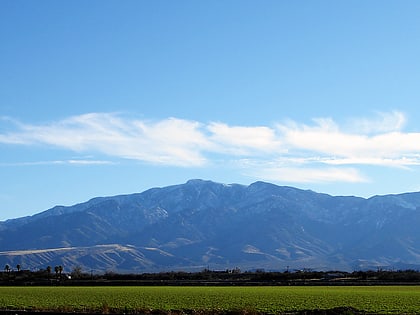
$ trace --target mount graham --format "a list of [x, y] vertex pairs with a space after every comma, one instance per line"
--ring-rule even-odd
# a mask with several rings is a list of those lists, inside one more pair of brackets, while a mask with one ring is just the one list
[[191, 180], [184, 184], [152, 189], [135, 194], [95, 198], [87, 202], [68, 207], [59, 206], [32, 216], [0, 222], [0, 264], [14, 266], [19, 264], [25, 269], [44, 269], [48, 266], [61, 265], [68, 271], [77, 266], [89, 271], [150, 272], [177, 270], [225, 269], [229, 268], [278, 270], [310, 268], [318, 270], [351, 270], [375, 268], [419, 269], [420, 265], [420, 193], [378, 196], [368, 198], [334, 196], [261, 182], [257, 182], [247, 186], [236, 184], [227, 185], [203, 180]]

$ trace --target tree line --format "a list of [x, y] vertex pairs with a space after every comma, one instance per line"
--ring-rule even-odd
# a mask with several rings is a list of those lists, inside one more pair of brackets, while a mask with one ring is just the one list
[[0, 275], [0, 284], [29, 285], [143, 285], [319, 285], [325, 284], [334, 285], [373, 284], [420, 283], [420, 272], [416, 270], [381, 270], [383, 269], [350, 272], [340, 271], [314, 271], [309, 269], [278, 272], [274, 271], [255, 270], [242, 272], [239, 268], [222, 270], [214, 270], [206, 269], [196, 272], [174, 271], [151, 273], [120, 273], [109, 271], [102, 273], [84, 272], [81, 267], [75, 267], [68, 273], [63, 273], [63, 266], [58, 265], [53, 268], [49, 265], [44, 269], [36, 271], [23, 270], [19, 264], [15, 269], [6, 264]]

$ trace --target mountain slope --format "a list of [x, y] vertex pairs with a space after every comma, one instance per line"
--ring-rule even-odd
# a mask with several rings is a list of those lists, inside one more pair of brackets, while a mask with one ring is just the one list
[[240, 267], [246, 269], [261, 268], [283, 270], [287, 265], [293, 268], [346, 269], [380, 267], [420, 266], [420, 233], [417, 228], [420, 223], [420, 192], [397, 195], [377, 196], [368, 199], [353, 197], [338, 197], [260, 182], [246, 186], [235, 184], [228, 185], [200, 180], [191, 180], [184, 184], [152, 189], [137, 194], [98, 198], [70, 207], [59, 206], [30, 217], [0, 222], [0, 263], [40, 268], [56, 263], [71, 269], [77, 265], [90, 270], [151, 271], [176, 269], [225, 268]]

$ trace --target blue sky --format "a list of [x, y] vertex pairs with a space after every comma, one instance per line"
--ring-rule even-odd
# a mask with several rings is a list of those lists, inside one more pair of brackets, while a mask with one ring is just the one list
[[33, 214], [57, 205], [71, 205], [94, 197], [139, 192], [149, 188], [182, 183], [194, 177], [226, 183], [248, 184], [260, 180], [338, 195], [368, 196], [420, 190], [420, 40], [420, 1], [93, 1], [37, 1], [1, 0], [0, 9], [0, 220]]

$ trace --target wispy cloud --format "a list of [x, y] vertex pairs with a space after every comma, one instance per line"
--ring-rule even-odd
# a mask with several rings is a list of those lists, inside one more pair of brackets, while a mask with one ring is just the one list
[[325, 168], [305, 167], [297, 168], [299, 167], [273, 167], [271, 168], [261, 168], [256, 173], [254, 168], [250, 174], [254, 177], [260, 178], [263, 180], [278, 181], [294, 183], [310, 183], [315, 182], [320, 183], [340, 182], [355, 183], [366, 182], [370, 181], [355, 168], [347, 168], [329, 167]]
[[362, 118], [350, 119], [348, 125], [347, 123], [347, 128], [352, 132], [356, 131], [363, 134], [372, 134], [394, 132], [400, 131], [404, 127], [406, 123], [406, 117], [402, 112], [396, 111], [391, 112], [377, 112], [375, 117], [371, 118]]
[[87, 165], [112, 165], [116, 164], [115, 162], [103, 160], [86, 160], [74, 159], [71, 159], [67, 160], [53, 160], [37, 161], [27, 162], [5, 163], [0, 163], [0, 166], [26, 166], [47, 165], [82, 165], [80, 166]]
[[213, 145], [214, 150], [236, 155], [254, 155], [272, 153], [277, 153], [281, 152], [281, 141], [276, 135], [275, 129], [265, 126], [230, 126], [226, 124], [213, 122], [207, 125], [207, 129], [210, 133], [208, 138]]
[[[248, 163], [239, 163], [236, 167], [242, 171], [270, 180], [302, 182], [315, 181], [325, 181], [360, 182], [369, 180], [358, 170], [358, 165], [367, 165], [408, 168], [420, 164], [420, 132], [403, 132], [406, 121], [405, 115], [397, 111], [385, 113], [378, 113], [372, 118], [352, 119], [340, 124], [330, 118], [318, 118], [307, 124], [291, 121], [269, 126], [232, 126], [222, 122], [211, 122], [207, 123], [175, 118], [169, 118], [157, 121], [140, 120], [113, 113], [91, 113], [72, 117], [59, 121], [43, 124], [28, 124], [10, 119], [1, 119], [6, 126], [1, 126], [0, 141], [3, 145], [50, 146], [95, 156], [102, 154], [115, 158], [137, 160], [155, 164], [188, 167], [201, 167], [211, 163], [215, 153], [228, 161], [253, 161]], [[99, 164], [107, 162], [97, 158], [89, 159], [58, 161], [58, 163], [77, 164]]]
[[[289, 149], [298, 152], [304, 152], [306, 156], [315, 155], [320, 155], [330, 161], [340, 161], [341, 164], [359, 164], [382, 165], [398, 166], [413, 165], [417, 159], [420, 152], [420, 133], [406, 133], [399, 131], [405, 118], [401, 113], [397, 112], [382, 115], [385, 122], [381, 123], [376, 119], [372, 120], [372, 127], [368, 130], [361, 130], [360, 125], [354, 120], [354, 129], [344, 131], [331, 119], [316, 119], [312, 125], [308, 125], [293, 123], [282, 124], [277, 126], [281, 134], [283, 141]], [[362, 125], [368, 125], [368, 119], [360, 119]]]
[[153, 163], [186, 166], [190, 165], [197, 166], [205, 163], [205, 159], [201, 154], [201, 148], [208, 146], [208, 141], [199, 129], [200, 123], [173, 118], [155, 122], [140, 121], [121, 117], [115, 114], [103, 113], [90, 113], [43, 125], [16, 124], [17, 130], [6, 133], [0, 135], [0, 143], [34, 145], [49, 145], [77, 152], [99, 152], [111, 156], [144, 161]]

